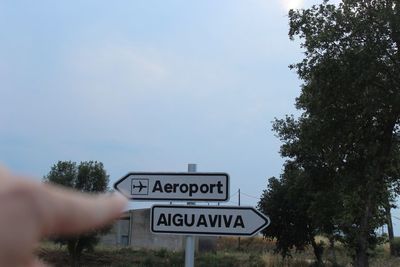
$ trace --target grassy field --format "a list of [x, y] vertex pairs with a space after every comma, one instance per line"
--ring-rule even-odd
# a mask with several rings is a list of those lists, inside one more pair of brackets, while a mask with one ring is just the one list
[[[279, 267], [302, 267], [313, 266], [314, 260], [313, 253], [309, 250], [301, 252], [293, 252], [293, 257], [283, 260], [280, 256], [273, 253], [274, 243], [258, 237], [253, 238], [242, 238], [240, 248], [238, 248], [238, 238], [218, 238], [217, 252], [200, 253], [196, 254], [195, 266], [200, 267], [260, 267], [264, 266]], [[81, 258], [82, 266], [138, 267], [166, 266], [176, 267], [184, 265], [184, 254], [181, 252], [172, 252], [165, 250], [152, 251], [150, 250], [137, 250], [129, 248], [115, 248], [97, 247], [94, 252], [85, 252]], [[69, 259], [65, 248], [48, 243], [43, 243], [37, 250], [37, 254], [41, 259], [55, 267], [69, 266]], [[400, 266], [400, 258], [389, 257], [388, 249], [387, 245], [383, 245], [374, 250], [374, 256], [371, 260], [371, 267], [394, 267]], [[350, 266], [351, 259], [346, 255], [346, 251], [339, 243], [335, 247], [336, 259], [339, 266]], [[332, 263], [332, 251], [326, 250], [324, 256], [325, 266], [334, 266]]]

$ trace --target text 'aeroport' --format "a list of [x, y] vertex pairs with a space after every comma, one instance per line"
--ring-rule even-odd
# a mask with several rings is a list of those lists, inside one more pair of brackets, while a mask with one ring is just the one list
[[153, 187], [152, 192], [155, 193], [157, 192], [162, 193], [179, 193], [188, 194], [189, 196], [193, 196], [193, 194], [199, 193], [206, 194], [210, 193], [212, 194], [216, 193], [220, 194], [224, 193], [223, 190], [223, 185], [220, 180], [216, 183], [207, 184], [205, 183], [199, 185], [198, 183], [167, 183], [163, 184], [161, 180], [156, 180]]

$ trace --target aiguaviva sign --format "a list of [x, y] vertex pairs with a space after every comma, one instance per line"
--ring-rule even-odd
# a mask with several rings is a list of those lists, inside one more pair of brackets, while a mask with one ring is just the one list
[[251, 207], [206, 206], [188, 206], [166, 205], [153, 205], [151, 215], [151, 231], [155, 233], [193, 234], [194, 235], [228, 235], [251, 236], [269, 225], [270, 219]]

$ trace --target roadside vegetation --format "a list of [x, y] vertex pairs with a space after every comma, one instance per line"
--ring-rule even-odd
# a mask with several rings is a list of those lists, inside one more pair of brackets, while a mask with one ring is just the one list
[[346, 0], [334, 5], [332, 1], [325, 0], [309, 8], [289, 11], [289, 38], [298, 40], [304, 53], [302, 59], [290, 66], [302, 82], [301, 91], [294, 104], [300, 115], [288, 115], [273, 122], [273, 130], [281, 141], [280, 154], [285, 161], [279, 177], [270, 177], [258, 205], [259, 210], [270, 217], [272, 224], [263, 231], [264, 236], [277, 240], [277, 250], [283, 257], [292, 255], [294, 248], [301, 251], [310, 246], [319, 265], [323, 265], [325, 253], [329, 247], [317, 241], [317, 236], [327, 236], [331, 247], [338, 242], [344, 246], [355, 267], [368, 267], [374, 262], [376, 253], [385, 241], [376, 231], [383, 226], [387, 228], [391, 255], [396, 256], [391, 209], [396, 207], [396, 200], [400, 192], [400, 2], [389, 0], [376, 1]]
[[[280, 254], [273, 253], [276, 247], [276, 242], [259, 237], [247, 238], [241, 238], [240, 243], [240, 249], [238, 246], [238, 238], [218, 238], [217, 250], [213, 252], [196, 253], [195, 266], [204, 267], [262, 267], [266, 266], [270, 267], [309, 267], [316, 266], [314, 254], [311, 246], [307, 247], [304, 251], [297, 251], [293, 250], [290, 257], [283, 258]], [[127, 248], [118, 248], [97, 246], [93, 251], [83, 251], [81, 258], [81, 266], [85, 266], [138, 267], [165, 266], [177, 267], [184, 266], [184, 252], [172, 252], [165, 249], [157, 250], [150, 250]], [[51, 242], [44, 242], [37, 250], [37, 254], [41, 259], [55, 267], [70, 266], [70, 261], [67, 248]], [[386, 266], [384, 267], [400, 266], [400, 258], [396, 257], [390, 256], [389, 247], [387, 243], [377, 246], [371, 253], [371, 266], [375, 267]], [[341, 243], [337, 242], [334, 247], [336, 260], [336, 264], [332, 260], [332, 251], [325, 249], [322, 257], [323, 261], [323, 266], [334, 266], [339, 267], [351, 266], [352, 259], [347, 254], [346, 248]], [[318, 238], [320, 242], [325, 244], [328, 240], [324, 238]]]
[[[104, 167], [103, 163], [95, 161], [85, 161], [78, 164], [76, 162], [68, 161], [59, 161], [52, 166], [48, 174], [44, 176], [43, 181], [46, 183], [52, 183], [61, 186], [74, 189], [78, 191], [94, 194], [107, 192], [108, 190], [109, 177]], [[98, 243], [102, 234], [106, 234], [111, 228], [111, 226], [107, 226], [100, 229], [94, 229], [86, 233], [74, 236], [65, 237], [61, 236], [60, 237], [54, 236], [51, 238], [56, 244], [65, 245], [68, 251], [70, 258], [71, 266], [80, 266], [80, 258], [84, 250], [88, 251], [93, 250], [94, 246]]]

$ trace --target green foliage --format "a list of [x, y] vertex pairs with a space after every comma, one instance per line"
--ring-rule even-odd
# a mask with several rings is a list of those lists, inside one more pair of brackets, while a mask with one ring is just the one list
[[93, 193], [106, 192], [108, 188], [109, 178], [106, 172], [102, 163], [95, 161], [89, 161], [81, 162], [78, 166], [76, 162], [67, 161], [59, 161], [54, 165], [52, 166], [50, 172], [44, 177], [44, 181], [60, 185], [84, 192], [89, 192]]
[[[258, 205], [267, 214], [273, 213], [272, 222], [284, 223], [284, 230], [274, 229], [266, 230], [266, 235], [277, 237], [283, 251], [293, 246], [300, 247], [313, 239], [307, 234], [324, 233], [342, 240], [354, 258], [354, 266], [368, 266], [368, 255], [380, 240], [374, 229], [387, 222], [385, 208], [399, 191], [400, 165], [399, 155], [400, 117], [400, 2], [389, 0], [375, 1], [347, 0], [337, 6], [325, 2], [309, 9], [289, 12], [290, 38], [299, 37], [306, 56], [302, 61], [291, 66], [303, 81], [301, 94], [296, 100], [296, 107], [304, 113], [297, 119], [290, 117], [275, 121], [273, 128], [282, 142], [281, 155], [287, 159], [281, 179], [270, 180], [271, 184]], [[294, 237], [294, 228], [304, 232]], [[278, 209], [278, 202], [282, 202], [282, 210]], [[307, 233], [307, 226], [313, 231]], [[305, 194], [299, 194], [303, 189]]]
[[76, 163], [75, 162], [67, 161], [58, 161], [57, 164], [56, 164], [52, 166], [50, 171], [44, 178], [44, 182], [49, 182], [67, 187], [76, 189], [77, 178], [78, 176], [78, 168]]
[[[295, 193], [296, 188], [292, 187], [286, 179], [279, 180], [274, 177], [269, 179], [268, 190], [265, 190], [258, 206], [261, 212], [268, 214], [271, 220], [271, 225], [264, 230], [263, 235], [267, 238], [277, 238], [276, 247], [276, 252], [281, 253], [283, 257], [290, 256], [291, 249], [295, 247], [298, 250], [304, 250], [305, 246], [311, 242], [309, 233], [315, 229], [309, 229], [308, 224], [309, 218], [308, 218], [304, 208], [298, 200]], [[295, 178], [290, 180], [291, 181], [296, 182]]]
[[[109, 178], [101, 162], [94, 161], [82, 162], [78, 165], [74, 162], [68, 161], [60, 161], [53, 165], [49, 173], [44, 177], [44, 181], [48, 183], [52, 183], [71, 188], [83, 192], [96, 193], [107, 192], [108, 187]], [[93, 251], [94, 247], [99, 241], [99, 235], [109, 231], [111, 227], [106, 227], [99, 230], [92, 230], [87, 233], [76, 236], [62, 237], [54, 237], [53, 240], [57, 243], [67, 246], [68, 251], [71, 257], [71, 263], [73, 266], [77, 266], [81, 255], [84, 250], [89, 251]]]
[[304, 171], [293, 164], [289, 162], [285, 166], [284, 171], [280, 179], [273, 177], [268, 180], [268, 189], [264, 191], [258, 204], [258, 209], [269, 216], [272, 222], [270, 226], [263, 231], [264, 237], [272, 239], [276, 238], [276, 247], [275, 251], [281, 254], [284, 258], [291, 255], [292, 250], [303, 251], [309, 244], [313, 247], [315, 256], [318, 262], [322, 261], [323, 245], [315, 241], [316, 235], [324, 233], [333, 235], [331, 217], [332, 211], [336, 209], [332, 204], [325, 202], [326, 206], [324, 210], [320, 210], [320, 215], [316, 217], [310, 212], [315, 199], [315, 194], [309, 189], [312, 189], [310, 182]]

